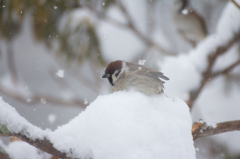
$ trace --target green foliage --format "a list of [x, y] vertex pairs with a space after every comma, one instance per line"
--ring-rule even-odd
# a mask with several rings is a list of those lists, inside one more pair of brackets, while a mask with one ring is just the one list
[[[23, 22], [26, 17], [31, 17], [31, 26], [33, 30], [33, 34], [37, 42], [43, 42], [50, 49], [57, 46], [57, 51], [58, 55], [62, 55], [66, 56], [69, 61], [78, 60], [78, 62], [82, 62], [86, 58], [93, 58], [98, 60], [100, 64], [104, 64], [99, 40], [94, 24], [90, 23], [90, 19], [86, 17], [87, 18], [80, 19], [75, 28], [70, 27], [72, 22], [76, 23], [74, 19], [70, 16], [74, 11], [82, 9], [78, 4], [76, 0], [0, 0], [0, 37], [7, 40], [11, 40], [20, 33]], [[104, 9], [108, 8], [114, 1], [110, 0], [106, 0], [104, 3], [103, 8]], [[99, 2], [97, 1], [90, 2], [89, 0], [84, 2], [84, 3], [88, 5]], [[64, 24], [60, 23], [62, 19], [68, 17]], [[64, 26], [64, 29], [60, 31], [60, 27]]]
[[0, 123], [0, 135], [9, 134], [10, 134], [12, 133], [8, 130], [7, 126], [4, 125]]

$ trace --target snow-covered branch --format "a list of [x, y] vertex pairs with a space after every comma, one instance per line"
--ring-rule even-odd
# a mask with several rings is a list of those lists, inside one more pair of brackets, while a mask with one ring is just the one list
[[239, 60], [235, 62], [223, 70], [216, 72], [211, 75], [212, 78], [216, 78], [215, 77], [220, 75], [227, 74], [232, 70], [238, 65], [240, 65], [240, 58]]
[[[73, 159], [71, 157], [67, 157], [66, 153], [63, 153], [58, 150], [57, 149], [53, 147], [53, 145], [49, 140], [45, 138], [41, 139], [35, 138], [37, 139], [33, 139], [28, 136], [26, 135], [28, 134], [20, 133], [16, 133], [12, 132], [4, 125], [0, 123], [0, 136], [3, 136], [8, 137], [13, 136], [19, 138], [24, 141], [40, 149], [45, 152], [47, 152], [55, 156], [57, 156], [61, 158], [69, 159]], [[1, 152], [0, 155], [1, 157]], [[7, 156], [6, 154], [5, 156]]]
[[[237, 121], [230, 121], [218, 123], [209, 123], [201, 121], [193, 123], [192, 132], [193, 138], [194, 140], [198, 138], [207, 136], [214, 135], [231, 131], [235, 131], [240, 130], [240, 120], [235, 120]], [[40, 139], [33, 139], [29, 137], [26, 134], [22, 133], [16, 133], [12, 132], [4, 125], [0, 123], [0, 136], [13, 136], [19, 138], [24, 141], [42, 150], [43, 151], [59, 157], [68, 159], [72, 159], [72, 158], [67, 156], [65, 152], [64, 154], [52, 146], [54, 145], [46, 138]], [[6, 153], [0, 152], [0, 157], [3, 156], [7, 159], [8, 155]]]
[[212, 73], [213, 70], [212, 70], [215, 63], [220, 56], [228, 51], [236, 42], [240, 40], [240, 29], [228, 42], [225, 46], [219, 46], [217, 47], [215, 52], [211, 53], [209, 53], [208, 60], [208, 65], [206, 69], [202, 74], [202, 78], [201, 83], [197, 89], [193, 90], [190, 94], [190, 96], [187, 102], [187, 103], [191, 110], [193, 106], [193, 105], [206, 84], [209, 80], [210, 79], [217, 77], [217, 75], [221, 74], [225, 74], [232, 70], [233, 68], [239, 64], [239, 61], [235, 63], [234, 63], [222, 71], [217, 73]]
[[[96, 155], [99, 159], [102, 156], [109, 156], [122, 154], [128, 156], [128, 147], [125, 151], [126, 143], [133, 149], [141, 143], [148, 146], [143, 146], [143, 151], [146, 147], [158, 144], [169, 148], [169, 153], [172, 153], [172, 144], [168, 145], [170, 138], [178, 144], [182, 145], [182, 142], [187, 140], [189, 144], [185, 146], [186, 150], [190, 148], [193, 149], [191, 156], [195, 152], [192, 146], [192, 136], [195, 139], [201, 137], [218, 134], [230, 131], [240, 130], [240, 121], [231, 121], [214, 124], [202, 122], [197, 122], [192, 126], [188, 107], [185, 102], [178, 98], [172, 99], [164, 95], [153, 97], [149, 97], [137, 92], [119, 92], [104, 96], [100, 96], [82, 113], [67, 124], [58, 128], [54, 132], [47, 130], [43, 130], [31, 124], [17, 113], [15, 109], [0, 99], [0, 136], [14, 136], [46, 152], [58, 157], [70, 159], [74, 158], [80, 158], [79, 156], [90, 159]], [[158, 149], [153, 151], [152, 148], [144, 155], [159, 153], [161, 156], [167, 152], [162, 152]], [[147, 136], [147, 134], [153, 134], [150, 139], [146, 139], [142, 140], [142, 136]], [[131, 131], [137, 129], [139, 137]], [[163, 124], [163, 119], [169, 122], [168, 124]], [[174, 151], [182, 155], [182, 151]], [[108, 104], [111, 98], [112, 103]], [[111, 150], [109, 149], [114, 146], [115, 148]], [[165, 115], [164, 119], [161, 115]], [[168, 126], [173, 124], [176, 126]], [[121, 149], [117, 149], [120, 145]], [[122, 117], [124, 113], [125, 118]], [[192, 127], [192, 134], [190, 132]], [[102, 143], [106, 144], [104, 147]]]
[[202, 121], [196, 122], [193, 124], [192, 131], [193, 138], [194, 140], [198, 138], [207, 136], [214, 135], [231, 131], [235, 131], [240, 130], [240, 120], [234, 120], [236, 121], [231, 121], [216, 123], [216, 124], [204, 122]]

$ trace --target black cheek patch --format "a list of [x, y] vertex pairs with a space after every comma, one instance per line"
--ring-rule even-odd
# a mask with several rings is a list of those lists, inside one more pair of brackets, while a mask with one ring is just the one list
[[114, 86], [113, 83], [111, 75], [109, 78], [108, 76], [108, 79], [111, 85]]
[[116, 75], [117, 78], [120, 72], [121, 71], [119, 71]]

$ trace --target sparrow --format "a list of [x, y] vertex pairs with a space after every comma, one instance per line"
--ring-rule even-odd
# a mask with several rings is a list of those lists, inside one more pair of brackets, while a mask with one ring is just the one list
[[192, 9], [190, 5], [188, 0], [176, 0], [174, 4], [173, 11], [173, 21], [178, 32], [182, 37], [184, 40], [192, 44], [193, 47], [195, 47], [197, 43], [204, 39], [207, 35], [207, 30], [206, 25], [204, 20], [197, 12]]
[[106, 67], [104, 75], [102, 75], [102, 78], [108, 78], [109, 81], [114, 91], [127, 90], [133, 90], [138, 91], [147, 95], [151, 95], [163, 93], [164, 86], [163, 85], [165, 82], [162, 80], [169, 80], [169, 78], [165, 76], [161, 72], [154, 70], [148, 68], [142, 65], [137, 64], [123, 61], [119, 60], [112, 62]]

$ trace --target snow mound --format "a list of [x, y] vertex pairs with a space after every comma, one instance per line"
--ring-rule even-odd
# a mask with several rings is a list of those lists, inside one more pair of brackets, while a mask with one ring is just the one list
[[163, 94], [149, 97], [137, 92], [116, 92], [109, 95], [100, 96], [84, 111], [67, 124], [60, 127], [54, 132], [49, 134], [49, 138], [57, 149], [70, 154], [75, 154], [75, 157], [94, 157], [94, 159], [111, 159], [115, 158], [124, 159], [144, 159], [148, 158], [155, 159], [159, 158], [164, 159], [195, 159], [195, 152], [191, 132], [192, 123], [188, 107], [185, 102], [178, 98], [172, 99]]

